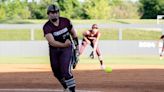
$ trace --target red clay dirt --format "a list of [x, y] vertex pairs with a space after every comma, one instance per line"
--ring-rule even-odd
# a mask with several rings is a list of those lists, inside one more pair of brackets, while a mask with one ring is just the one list
[[[84, 64], [86, 65], [78, 65], [77, 69], [73, 71], [74, 76], [75, 76], [77, 87], [78, 90], [88, 90], [92, 91], [109, 92], [164, 92], [164, 71], [163, 66], [143, 66], [139, 65], [134, 67], [130, 67], [133, 65], [129, 65], [129, 70], [127, 67], [128, 65], [111, 65], [112, 69], [113, 67], [113, 72], [111, 73], [107, 73], [102, 70], [98, 70], [98, 65], [88, 65]], [[33, 65], [27, 64], [23, 65], [23, 64], [20, 65], [16, 64], [16, 65], [12, 64], [10, 65], [0, 65], [0, 89], [11, 88], [39, 88], [62, 89], [57, 80], [54, 78], [49, 65], [40, 64], [40, 65], [35, 64]]]

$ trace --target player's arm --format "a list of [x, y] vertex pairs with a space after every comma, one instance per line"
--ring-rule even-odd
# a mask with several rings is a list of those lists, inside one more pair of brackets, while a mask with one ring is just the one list
[[83, 33], [83, 37], [86, 42], [90, 44], [90, 42], [87, 37], [88, 33], [88, 31], [87, 31]]
[[71, 36], [72, 40], [71, 38], [74, 50], [73, 55], [74, 53], [74, 59], [72, 63], [73, 65], [73, 69], [75, 69], [77, 64], [78, 64], [79, 58], [79, 46], [78, 37], [75, 29], [72, 27], [70, 31]]
[[72, 43], [68, 40], [65, 41], [65, 43], [62, 43], [58, 41], [56, 41], [51, 33], [49, 33], [45, 35], [45, 37], [51, 46], [56, 47], [69, 47], [71, 44]]
[[79, 43], [77, 33], [77, 32], [72, 26], [72, 30], [71, 28], [70, 33], [73, 39], [74, 43], [74, 45], [75, 45], [77, 50], [79, 50]]

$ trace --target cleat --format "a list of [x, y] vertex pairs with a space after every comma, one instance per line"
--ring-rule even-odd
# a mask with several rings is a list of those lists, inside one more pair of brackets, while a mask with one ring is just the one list
[[66, 90], [65, 88], [63, 92], [70, 92], [68, 88]]

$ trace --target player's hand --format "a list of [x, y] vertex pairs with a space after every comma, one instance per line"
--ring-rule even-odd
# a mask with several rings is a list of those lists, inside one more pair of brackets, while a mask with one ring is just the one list
[[64, 47], [69, 47], [71, 45], [71, 41], [68, 39], [67, 39], [64, 44], [66, 46]]

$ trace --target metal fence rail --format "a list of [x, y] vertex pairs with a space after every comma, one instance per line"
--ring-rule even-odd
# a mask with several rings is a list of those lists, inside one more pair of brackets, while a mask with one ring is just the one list
[[[102, 28], [117, 28], [119, 30], [118, 37], [119, 35], [119, 40], [122, 40], [122, 31], [127, 28], [134, 29], [149, 29], [146, 31], [154, 29], [157, 31], [161, 31], [164, 35], [164, 28], [163, 24], [99, 24], [99, 27]], [[29, 29], [30, 33], [30, 40], [35, 40], [34, 37], [34, 31], [37, 29], [41, 29], [42, 31], [43, 24], [0, 24], [0, 29], [6, 30], [17, 29]], [[77, 24], [73, 26], [76, 28], [89, 28], [92, 26], [89, 24]]]
[[[158, 53], [158, 47], [156, 47], [156, 41], [118, 41], [121, 40], [122, 40], [122, 31], [127, 28], [138, 29], [138, 28], [147, 29], [155, 29], [158, 31], [159, 31], [163, 32], [164, 28], [164, 26], [161, 24], [99, 24], [99, 27], [102, 28], [116, 28], [119, 30], [119, 40], [111, 41], [100, 41], [101, 45], [100, 44], [100, 49], [101, 49], [103, 54], [110, 55], [157, 55]], [[0, 56], [47, 56], [48, 54], [48, 45], [47, 41], [0, 41]], [[36, 29], [40, 29], [41, 30], [43, 26], [43, 24], [0, 24], [0, 29], [6, 30], [11, 29], [9, 30], [20, 29], [29, 29], [30, 33], [31, 31], [30, 37], [31, 35], [31, 40], [35, 40], [34, 37], [34, 32]], [[80, 24], [82, 25], [74, 25], [75, 28], [89, 28], [92, 26], [90, 25], [84, 25]], [[87, 48], [87, 51], [91, 50], [91, 48]], [[86, 53], [84, 54], [89, 54], [89, 52], [84, 52]]]

